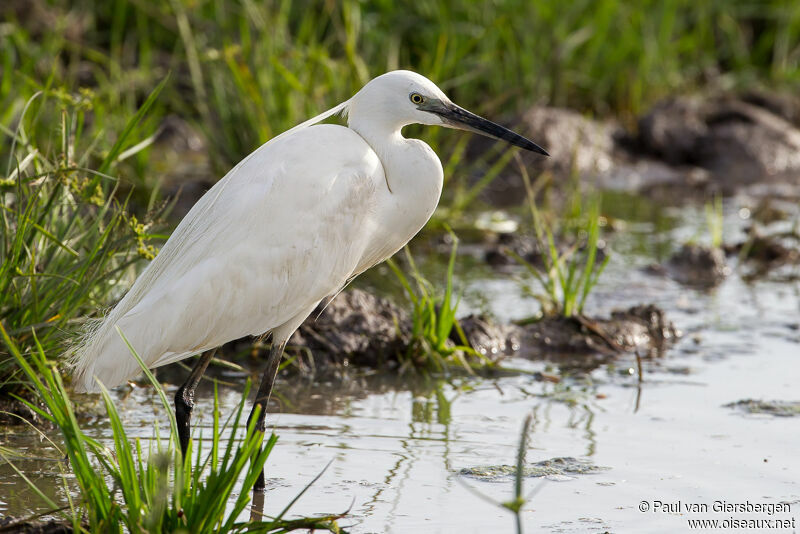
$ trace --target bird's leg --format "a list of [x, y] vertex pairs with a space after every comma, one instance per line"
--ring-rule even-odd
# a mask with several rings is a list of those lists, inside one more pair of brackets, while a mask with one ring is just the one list
[[[261, 383], [257, 393], [251, 413], [248, 419], [248, 428], [255, 414], [256, 407], [260, 407], [255, 427], [257, 431], [266, 432], [266, 412], [268, 403], [270, 398], [277, 372], [286, 343], [273, 341], [268, 358], [267, 366], [263, 374]], [[254, 492], [263, 492], [265, 489], [265, 482], [263, 468], [253, 487]]]
[[185, 383], [177, 391], [175, 397], [175, 411], [177, 426], [182, 454], [186, 455], [191, 432], [191, 415], [194, 405], [194, 393], [197, 386], [216, 350], [209, 350], [202, 354], [197, 361]]

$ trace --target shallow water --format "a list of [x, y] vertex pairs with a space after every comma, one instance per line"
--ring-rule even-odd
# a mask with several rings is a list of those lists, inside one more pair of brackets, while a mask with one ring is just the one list
[[[486, 481], [458, 474], [462, 468], [515, 463], [521, 425], [527, 413], [534, 414], [527, 461], [531, 463], [556, 457], [574, 457], [608, 469], [585, 475], [564, 475], [525, 479], [525, 490], [536, 492], [521, 513], [527, 531], [578, 532], [688, 532], [690, 519], [800, 519], [800, 418], [749, 415], [723, 405], [743, 399], [800, 401], [800, 284], [767, 278], [747, 285], [736, 272], [713, 292], [700, 292], [643, 272], [640, 267], [664, 258], [676, 243], [707, 234], [702, 208], [638, 207], [637, 199], [623, 195], [608, 202], [613, 215], [627, 220], [627, 230], [608, 235], [613, 260], [587, 306], [588, 313], [607, 314], [612, 308], [655, 302], [685, 335], [662, 359], [644, 361], [644, 382], [639, 384], [630, 356], [558, 385], [518, 376], [431, 381], [408, 388], [389, 379], [367, 381], [366, 390], [347, 384], [302, 385], [278, 383], [278, 392], [284, 400], [270, 419], [280, 439], [267, 464], [268, 488], [265, 513], [276, 513], [331, 461], [331, 466], [292, 509], [297, 515], [351, 511], [340, 523], [352, 532], [513, 532], [512, 514], [475, 495], [467, 486], [500, 502], [512, 498], [513, 478]], [[462, 311], [489, 310], [501, 320], [524, 317], [539, 309], [535, 301], [525, 296], [516, 282], [464, 257], [457, 271], [466, 287]], [[119, 406], [132, 435], [148, 438], [153, 434], [153, 417], [163, 419], [151, 389], [119, 392]], [[0, 467], [0, 513], [23, 515], [44, 509], [5, 464]], [[18, 465], [50, 494], [63, 499], [56, 463], [17, 461]], [[773, 514], [713, 511], [715, 500], [730, 503], [789, 503], [790, 511]], [[26, 429], [17, 429], [3, 444], [35, 452], [43, 449]], [[743, 224], [734, 200], [726, 205], [726, 241], [735, 241]], [[209, 434], [211, 402], [207, 390], [196, 407], [197, 427]], [[241, 398], [237, 387], [223, 387], [220, 391], [223, 413], [228, 414]], [[92, 435], [108, 439], [108, 428], [100, 416], [88, 420]], [[511, 360], [508, 365], [536, 371], [558, 363]], [[441, 278], [441, 268], [434, 262], [424, 266], [435, 282]], [[384, 272], [377, 269], [364, 284], [378, 284]], [[708, 505], [708, 512], [687, 512], [689, 504]], [[680, 512], [664, 511], [655, 501], [679, 506]]]

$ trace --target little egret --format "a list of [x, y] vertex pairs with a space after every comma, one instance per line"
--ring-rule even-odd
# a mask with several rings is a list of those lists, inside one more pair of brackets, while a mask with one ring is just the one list
[[[266, 409], [283, 351], [291, 335], [322, 300], [332, 298], [357, 275], [392, 256], [426, 224], [437, 206], [444, 181], [441, 161], [426, 143], [401, 136], [402, 127], [415, 123], [470, 130], [546, 156], [546, 151], [528, 139], [457, 106], [431, 80], [410, 71], [391, 71], [372, 80], [349, 100], [275, 137], [242, 160], [192, 207], [155, 258], [140, 275], [123, 299], [100, 322], [89, 328], [74, 356], [74, 384], [77, 391], [98, 391], [96, 379], [111, 388], [139, 375], [139, 366], [116, 331], [116, 325], [151, 369], [203, 353], [174, 401], [183, 453], [188, 445], [194, 391], [216, 347], [244, 336], [271, 333], [272, 341], [266, 368], [252, 408], [260, 406], [257, 429], [266, 430]], [[317, 123], [336, 114], [347, 115], [347, 126]], [[254, 489], [264, 491], [263, 472]]]

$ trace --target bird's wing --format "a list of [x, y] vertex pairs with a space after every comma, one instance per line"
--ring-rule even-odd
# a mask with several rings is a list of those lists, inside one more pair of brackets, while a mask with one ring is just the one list
[[[249, 334], [260, 334], [278, 327], [340, 288], [357, 268], [369, 242], [375, 218], [376, 193], [386, 187], [383, 169], [377, 156], [360, 136], [345, 127], [320, 124], [297, 132], [258, 149], [204, 195], [182, 221], [153, 262], [131, 288], [129, 309], [117, 323], [148, 365], [154, 367], [183, 354], [188, 355]], [[103, 355], [94, 372], [99, 376], [102, 367], [115, 367], [124, 355], [118, 354], [113, 358]]]

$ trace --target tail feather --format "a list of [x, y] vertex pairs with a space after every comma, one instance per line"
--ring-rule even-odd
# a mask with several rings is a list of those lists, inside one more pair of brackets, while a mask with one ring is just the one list
[[102, 320], [94, 320], [87, 324], [78, 344], [73, 350], [70, 359], [73, 377], [73, 388], [78, 392], [98, 392], [99, 388], [96, 379], [101, 381], [107, 387], [113, 387], [121, 384], [138, 374], [138, 364], [117, 332], [115, 327], [124, 312], [123, 301]]

